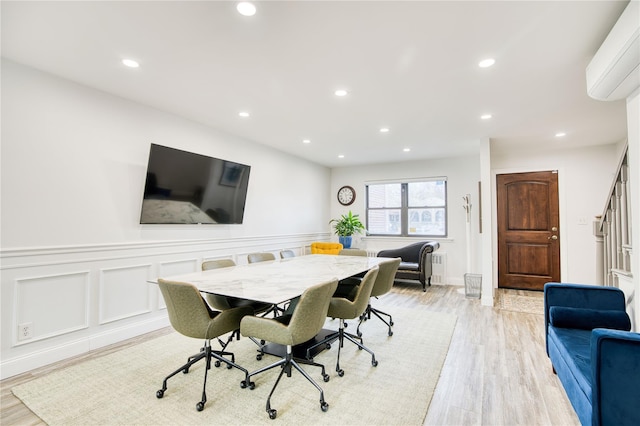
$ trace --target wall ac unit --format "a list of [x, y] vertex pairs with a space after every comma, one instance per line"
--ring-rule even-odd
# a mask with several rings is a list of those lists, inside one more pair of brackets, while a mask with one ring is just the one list
[[640, 86], [640, 1], [630, 1], [618, 20], [587, 67], [586, 71], [587, 89], [589, 96], [595, 99], [608, 101], [613, 100], [624, 99]]

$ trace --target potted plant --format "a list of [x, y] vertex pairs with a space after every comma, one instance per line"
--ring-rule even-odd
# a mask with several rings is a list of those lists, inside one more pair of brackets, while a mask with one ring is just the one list
[[362, 233], [365, 229], [365, 225], [360, 221], [358, 213], [354, 215], [350, 210], [347, 215], [343, 215], [338, 219], [332, 219], [329, 223], [334, 223], [334, 233], [339, 236], [339, 241], [343, 246], [345, 248], [351, 248], [352, 236], [357, 233]]

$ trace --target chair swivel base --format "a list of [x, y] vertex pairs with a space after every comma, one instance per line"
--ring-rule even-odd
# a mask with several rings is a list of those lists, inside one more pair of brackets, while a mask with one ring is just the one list
[[[211, 362], [212, 358], [216, 359], [214, 366], [219, 367], [222, 362], [226, 363], [228, 369], [235, 367], [245, 373], [245, 380], [248, 380], [248, 371], [239, 365], [235, 363], [234, 353], [221, 351], [215, 351], [211, 349], [210, 342], [207, 341], [202, 351], [196, 355], [189, 357], [188, 362], [167, 376], [164, 380], [161, 389], [156, 392], [156, 397], [159, 399], [163, 398], [164, 394], [167, 389], [167, 384], [168, 380], [180, 372], [187, 374], [191, 366], [204, 358], [206, 361], [206, 366], [205, 370], [202, 397], [201, 401], [196, 404], [196, 408], [199, 412], [203, 410], [207, 400], [206, 393], [207, 374], [209, 369], [211, 368]], [[231, 356], [231, 360], [224, 357], [225, 356]]]
[[[385, 324], [388, 328], [388, 336], [392, 336], [393, 334], [392, 326], [394, 325], [391, 315], [382, 311], [378, 310], [374, 308], [369, 305], [365, 311], [361, 316], [357, 328], [357, 335], [361, 337], [360, 327], [363, 322], [370, 319], [372, 313]], [[381, 316], [383, 315], [387, 316], [390, 320], [388, 322]]]
[[325, 382], [329, 382], [330, 376], [325, 373], [325, 369], [323, 365], [308, 360], [300, 359], [295, 359], [292, 355], [291, 346], [287, 346], [287, 353], [285, 357], [272, 364], [259, 369], [247, 375], [245, 379], [240, 384], [241, 388], [249, 387], [252, 391], [255, 387], [255, 383], [250, 380], [251, 377], [268, 370], [280, 366], [281, 370], [276, 381], [271, 390], [267, 399], [266, 406], [266, 411], [271, 419], [277, 418], [277, 410], [272, 408], [270, 402], [272, 396], [284, 373], [286, 373], [287, 377], [291, 377], [292, 367], [299, 371], [320, 393], [320, 407], [323, 412], [328, 411], [329, 405], [325, 400], [323, 390], [298, 363], [309, 365], [317, 366], [322, 368], [322, 375]]
[[364, 346], [360, 331], [357, 336], [343, 331], [346, 326], [346, 321], [340, 319], [341, 323], [339, 330], [329, 335], [324, 339], [315, 345], [325, 345], [330, 348], [331, 343], [338, 340], [338, 352], [335, 370], [340, 377], [344, 376], [344, 370], [340, 368], [340, 363], [339, 365], [341, 349], [344, 345], [344, 339], [349, 340], [357, 346], [359, 350], [364, 350], [372, 356], [371, 365], [377, 368], [378, 362], [375, 358], [375, 353], [365, 346]]

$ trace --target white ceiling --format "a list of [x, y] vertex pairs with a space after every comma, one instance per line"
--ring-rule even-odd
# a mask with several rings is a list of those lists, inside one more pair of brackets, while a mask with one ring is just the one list
[[[218, 1], [60, 2], [2, 1], [2, 56], [16, 61], [213, 127], [330, 167], [477, 154], [481, 138], [490, 137], [498, 150], [505, 147], [549, 149], [620, 142], [626, 137], [625, 101], [599, 102], [586, 95], [585, 68], [628, 2], [604, 1], [417, 2], [381, 1], [259, 1], [257, 15], [247, 18], [236, 13], [235, 2]], [[120, 63], [124, 57], [138, 60], [141, 68], [129, 70]], [[497, 64], [485, 70], [477, 66], [479, 60], [493, 56]], [[332, 93], [339, 87], [351, 92], [341, 99]], [[250, 111], [251, 118], [239, 118], [239, 110]], [[487, 122], [478, 117], [486, 112], [494, 116]], [[553, 137], [559, 130], [568, 133], [564, 138]], [[378, 131], [384, 125], [391, 129], [386, 135]]]

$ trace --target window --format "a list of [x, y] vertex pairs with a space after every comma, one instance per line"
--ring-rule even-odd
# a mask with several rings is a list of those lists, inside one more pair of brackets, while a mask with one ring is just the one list
[[419, 236], [446, 237], [447, 233], [446, 213], [447, 207], [447, 199], [446, 180], [441, 178], [432, 180], [390, 183], [370, 184], [366, 186], [367, 204], [367, 229], [370, 235]]

